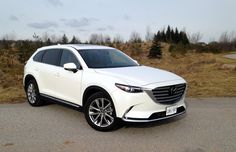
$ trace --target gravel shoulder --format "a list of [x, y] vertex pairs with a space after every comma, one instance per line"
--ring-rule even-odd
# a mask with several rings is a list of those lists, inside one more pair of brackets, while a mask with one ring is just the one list
[[93, 130], [87, 123], [82, 113], [72, 109], [53, 104], [37, 108], [31, 107], [26, 103], [14, 104], [0, 104], [0, 152], [34, 152], [57, 151], [61, 152], [96, 151], [111, 152], [130, 151], [149, 151], [168, 152], [172, 151], [179, 152], [205, 152], [236, 151], [236, 121], [235, 117], [236, 113], [236, 97], [232, 98], [207, 98], [199, 99], [187, 98], [188, 109], [187, 114], [178, 118], [153, 123], [139, 124], [135, 123], [127, 124], [123, 127], [115, 131], [103, 133]]

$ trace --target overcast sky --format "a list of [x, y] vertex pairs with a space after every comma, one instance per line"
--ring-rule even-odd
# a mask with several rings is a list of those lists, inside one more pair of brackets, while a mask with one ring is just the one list
[[236, 31], [236, 0], [21, 0], [1, 0], [0, 5], [0, 38], [7, 34], [10, 36], [14, 35], [18, 39], [31, 39], [34, 32], [39, 35], [46, 32], [49, 34], [61, 35], [65, 33], [70, 37], [73, 35], [77, 36], [82, 40], [88, 39], [91, 33], [98, 33], [107, 34], [112, 37], [119, 33], [124, 39], [128, 39], [132, 31], [136, 31], [140, 33], [144, 39], [147, 27], [149, 26], [152, 32], [156, 32], [158, 30], [169, 25], [183, 29], [190, 33], [200, 32], [204, 35], [202, 41], [207, 41], [218, 40], [220, 34], [225, 31]]

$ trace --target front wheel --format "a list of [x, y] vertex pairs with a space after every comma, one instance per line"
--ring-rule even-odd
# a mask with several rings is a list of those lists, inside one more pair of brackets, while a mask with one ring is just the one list
[[26, 94], [28, 101], [31, 106], [42, 106], [44, 103], [44, 101], [40, 99], [40, 96], [38, 88], [36, 81], [32, 79], [33, 80], [31, 80], [27, 83], [26, 90]]
[[105, 94], [101, 92], [100, 92], [92, 95], [87, 101], [85, 107], [85, 117], [89, 125], [95, 129], [99, 131], [109, 131], [115, 129], [117, 126], [118, 120], [116, 117], [115, 109], [112, 101], [109, 97], [105, 96]]

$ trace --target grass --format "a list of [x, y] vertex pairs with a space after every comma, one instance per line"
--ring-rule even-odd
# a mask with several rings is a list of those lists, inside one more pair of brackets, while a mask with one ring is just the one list
[[163, 59], [159, 60], [155, 59], [149, 59], [145, 56], [149, 53], [144, 51], [142, 57], [135, 57], [141, 64], [155, 67], [173, 72], [185, 78], [188, 83], [188, 89], [187, 96], [192, 97], [231, 97], [236, 96], [236, 60], [232, 59], [228, 59], [223, 57], [224, 54], [200, 53], [188, 53], [184, 55], [179, 54], [171, 55], [168, 51], [168, 45], [164, 45], [163, 52]]
[[[163, 57], [161, 60], [157, 59], [151, 59], [147, 58], [149, 47], [150, 49], [150, 44], [143, 44], [141, 53], [139, 53], [132, 57], [140, 63], [144, 65], [155, 67], [173, 72], [183, 77], [188, 82], [188, 86], [187, 97], [236, 97], [236, 60], [222, 57], [226, 54], [198, 53], [193, 52], [185, 54], [170, 54], [168, 50], [169, 45], [165, 44], [162, 44], [163, 48]], [[6, 53], [8, 51], [4, 51], [5, 53], [0, 53], [0, 103], [13, 103], [22, 102], [26, 101], [25, 95], [22, 84], [23, 70], [23, 64], [19, 63], [14, 53]], [[134, 54], [131, 46], [122, 46], [121, 50], [127, 50], [125, 53], [129, 55]]]
[[17, 59], [15, 54], [11, 52], [5, 51], [0, 52], [0, 77], [0, 103], [14, 103], [26, 101], [25, 94], [23, 88], [22, 82], [23, 72], [23, 67], [24, 65], [20, 63], [19, 62]]

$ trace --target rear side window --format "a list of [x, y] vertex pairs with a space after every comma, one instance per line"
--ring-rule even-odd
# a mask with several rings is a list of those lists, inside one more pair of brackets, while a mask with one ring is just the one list
[[80, 65], [77, 59], [73, 53], [68, 50], [63, 50], [61, 58], [60, 65], [61, 66], [63, 67], [64, 64], [69, 63], [73, 63], [78, 67], [76, 68], [80, 67]]
[[43, 54], [44, 54], [44, 51], [39, 51], [33, 58], [34, 61], [41, 62]]
[[60, 49], [49, 49], [48, 51], [47, 49], [42, 58], [42, 62], [47, 64], [54, 65], [58, 65], [59, 61], [59, 59], [61, 51]]

